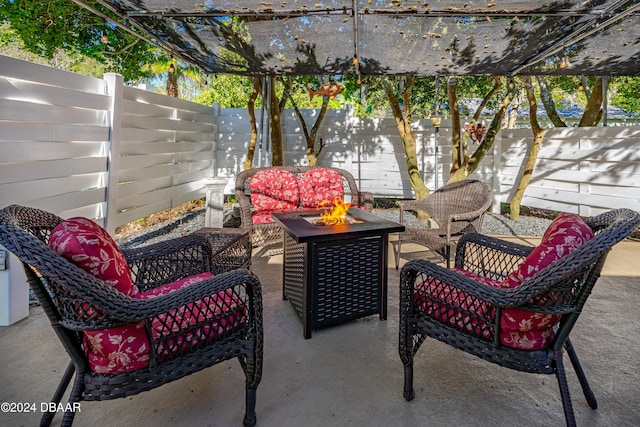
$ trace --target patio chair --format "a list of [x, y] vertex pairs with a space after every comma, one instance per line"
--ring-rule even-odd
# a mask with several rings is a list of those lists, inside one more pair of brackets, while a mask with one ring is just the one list
[[413, 384], [413, 359], [428, 336], [485, 360], [510, 369], [539, 374], [555, 374], [558, 382], [567, 426], [575, 426], [575, 420], [563, 363], [563, 349], [567, 352], [590, 408], [597, 409], [597, 402], [570, 341], [569, 336], [599, 276], [607, 255], [613, 245], [630, 235], [640, 224], [640, 214], [625, 208], [600, 214], [585, 221], [574, 215], [561, 214], [550, 226], [538, 247], [533, 248], [478, 234], [467, 234], [458, 243], [454, 269], [447, 269], [424, 260], [412, 260], [401, 269], [400, 325], [399, 351], [404, 367], [404, 398], [411, 401], [415, 395]]
[[[41, 304], [56, 334], [71, 359], [51, 400], [56, 408], [75, 374], [67, 408], [73, 408], [80, 401], [108, 400], [127, 397], [155, 388], [226, 360], [237, 358], [244, 370], [246, 394], [244, 425], [255, 425], [256, 390], [261, 378], [263, 354], [263, 338], [261, 286], [257, 277], [247, 269], [229, 268], [223, 272], [213, 264], [212, 237], [197, 233], [140, 248], [121, 251], [102, 228], [92, 221], [82, 218], [62, 219], [55, 215], [38, 209], [13, 205], [0, 210], [0, 244], [17, 256], [22, 262], [29, 285]], [[49, 426], [56, 412], [44, 412], [40, 425]], [[75, 411], [64, 413], [62, 425], [72, 425]]]
[[404, 211], [424, 211], [436, 222], [438, 227], [432, 228], [422, 228], [408, 227], [399, 235], [395, 261], [398, 270], [402, 243], [411, 241], [426, 246], [444, 258], [448, 269], [450, 265], [451, 246], [465, 233], [481, 231], [484, 215], [493, 202], [493, 193], [491, 189], [486, 183], [476, 180], [462, 180], [444, 185], [424, 199], [395, 202], [400, 207], [399, 216], [399, 223], [404, 224]]

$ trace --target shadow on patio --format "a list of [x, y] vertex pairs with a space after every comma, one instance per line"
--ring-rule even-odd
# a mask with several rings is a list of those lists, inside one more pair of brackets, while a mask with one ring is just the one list
[[[398, 354], [398, 276], [390, 249], [388, 320], [382, 321], [375, 315], [330, 328], [315, 330], [310, 341], [302, 337], [302, 324], [289, 302], [282, 300], [281, 274], [282, 256], [254, 256], [252, 268], [263, 283], [265, 336], [263, 379], [258, 389], [257, 413], [259, 426], [398, 426], [483, 425], [536, 426], [565, 425], [556, 377], [520, 373], [498, 367], [433, 340], [428, 340], [416, 358], [415, 369], [416, 399], [409, 403], [402, 398], [403, 370]], [[626, 241], [614, 247], [599, 281], [572, 335], [572, 340], [598, 401], [598, 410], [590, 410], [569, 362], [566, 367], [577, 423], [581, 426], [640, 426], [640, 296], [640, 242]], [[105, 402], [82, 402], [75, 426], [241, 426], [244, 409], [244, 385], [240, 365], [230, 360], [186, 378], [133, 397]], [[0, 370], [2, 377], [1, 401], [36, 403], [36, 413], [0, 413], [0, 424], [8, 426], [38, 425], [40, 417], [40, 404], [49, 400], [67, 363], [67, 356], [53, 333], [41, 308], [33, 307], [29, 318], [13, 326], [0, 329]], [[438, 261], [434, 255], [417, 246], [407, 244], [408, 255]], [[518, 239], [535, 245], [536, 238]], [[58, 414], [52, 425], [59, 425], [62, 417]]]

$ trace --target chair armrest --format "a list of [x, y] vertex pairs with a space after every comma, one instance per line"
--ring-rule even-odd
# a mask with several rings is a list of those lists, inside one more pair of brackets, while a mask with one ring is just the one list
[[[529, 304], [531, 299], [547, 291], [549, 287], [548, 283], [529, 281], [528, 285], [524, 289], [520, 286], [515, 288], [497, 288], [471, 279], [455, 271], [430, 262], [425, 260], [413, 260], [402, 266], [400, 283], [401, 291], [401, 307], [405, 310], [405, 305], [413, 303], [409, 300], [413, 297], [416, 284], [436, 281], [450, 288], [467, 293], [465, 299], [467, 304], [472, 305], [468, 298], [473, 298], [500, 308], [526, 307], [531, 310], [547, 313], [555, 313], [562, 312], [560, 308], [545, 308]], [[451, 298], [452, 291], [441, 291], [438, 295], [434, 294], [429, 297], [449, 303], [445, 298]]]
[[429, 198], [425, 198], [426, 199], [406, 200], [396, 201], [396, 205], [400, 208], [401, 211], [408, 210], [428, 210], [428, 206], [427, 199]]
[[[63, 309], [64, 314], [61, 323], [67, 328], [80, 331], [87, 330], [105, 329], [130, 324], [134, 324], [141, 321], [150, 322], [153, 318], [181, 308], [227, 290], [231, 290], [247, 307], [250, 317], [261, 309], [262, 303], [260, 282], [255, 274], [245, 269], [237, 269], [208, 278], [167, 294], [147, 299], [137, 299], [123, 294], [99, 281], [94, 286], [77, 289], [73, 297], [85, 303], [75, 303]], [[187, 313], [183, 308], [180, 313]]]
[[430, 215], [427, 201], [428, 197], [424, 199], [408, 200], [396, 201], [396, 204], [399, 208], [399, 223], [404, 225], [404, 212], [409, 210], [416, 211], [421, 210], [426, 212]]
[[241, 222], [241, 227], [244, 229], [251, 229], [252, 225], [252, 219], [251, 215], [252, 211], [251, 199], [245, 192], [244, 188], [236, 188], [235, 193], [236, 197], [236, 201], [238, 204]]
[[370, 212], [373, 210], [373, 206], [374, 198], [373, 193], [369, 192], [362, 191], [358, 191], [357, 195], [357, 201], [354, 203], [358, 205], [365, 208], [365, 210]]
[[454, 214], [449, 215], [449, 221], [471, 221], [476, 219], [480, 217], [486, 213], [486, 208], [482, 207], [478, 209], [473, 211], [471, 211], [462, 213]]
[[457, 245], [455, 260], [455, 267], [479, 274], [497, 280], [504, 280], [508, 274], [515, 270], [520, 263], [529, 255], [534, 248], [477, 233], [470, 233], [462, 236]]
[[210, 271], [212, 266], [211, 261], [213, 250], [210, 241], [202, 234], [193, 233], [188, 235], [160, 242], [139, 248], [122, 250], [130, 267], [133, 282], [142, 292], [163, 284], [175, 281], [188, 276]]

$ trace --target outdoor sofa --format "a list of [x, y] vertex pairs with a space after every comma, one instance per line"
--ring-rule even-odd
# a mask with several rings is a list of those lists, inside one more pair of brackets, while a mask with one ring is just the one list
[[236, 178], [235, 193], [241, 216], [241, 227], [252, 231], [252, 242], [255, 247], [282, 240], [282, 232], [271, 217], [271, 213], [330, 207], [338, 199], [351, 203], [351, 207], [356, 207], [371, 211], [373, 207], [373, 193], [360, 191], [352, 174], [346, 170], [332, 167], [286, 166], [284, 167], [273, 167], [253, 168], [240, 172]]

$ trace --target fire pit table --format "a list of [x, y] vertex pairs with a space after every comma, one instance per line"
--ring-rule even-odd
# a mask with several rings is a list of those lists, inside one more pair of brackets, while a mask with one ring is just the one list
[[384, 321], [387, 316], [387, 271], [388, 233], [405, 231], [403, 225], [384, 219], [360, 209], [348, 209], [347, 224], [325, 225], [320, 223], [320, 210], [273, 213], [272, 218], [284, 231], [283, 299], [288, 299], [303, 322], [303, 334], [305, 339], [311, 338], [313, 329], [345, 322], [353, 319], [376, 314]]

